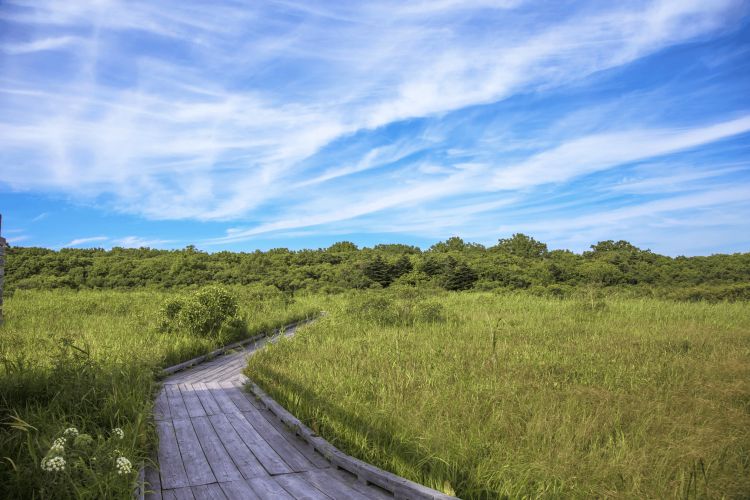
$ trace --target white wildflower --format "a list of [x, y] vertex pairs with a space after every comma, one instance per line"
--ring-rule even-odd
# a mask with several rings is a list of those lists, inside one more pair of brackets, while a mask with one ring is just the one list
[[132, 465], [130, 461], [125, 457], [120, 457], [116, 458], [116, 463], [117, 473], [121, 475], [125, 474], [129, 474], [132, 470]]
[[64, 458], [60, 456], [55, 456], [53, 457], [46, 457], [41, 461], [41, 465], [42, 469], [48, 472], [55, 472], [64, 471], [66, 463]]
[[64, 454], [65, 448], [65, 438], [57, 438], [53, 443], [50, 448], [50, 454], [55, 455], [60, 455]]
[[118, 427], [119, 428], [113, 428], [112, 430], [112, 434], [119, 439], [123, 439], [124, 437], [124, 433], [122, 429]]
[[63, 436], [66, 438], [74, 438], [78, 436], [79, 435], [79, 431], [74, 427], [70, 427], [72, 428], [68, 428], [63, 432]]

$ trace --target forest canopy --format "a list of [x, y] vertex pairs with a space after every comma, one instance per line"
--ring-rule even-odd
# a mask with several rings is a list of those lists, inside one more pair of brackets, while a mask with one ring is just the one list
[[383, 288], [402, 285], [451, 290], [525, 290], [538, 294], [565, 296], [583, 288], [626, 290], [634, 293], [690, 300], [746, 300], [750, 298], [750, 253], [722, 254], [694, 257], [668, 257], [639, 248], [626, 241], [602, 241], [591, 246], [589, 251], [578, 254], [565, 250], [549, 250], [547, 245], [523, 234], [516, 234], [491, 246], [469, 243], [455, 236], [437, 243], [426, 250], [404, 244], [381, 244], [367, 249], [346, 241], [338, 242], [327, 248], [294, 251], [284, 248], [250, 252], [203, 252], [191, 246], [179, 250], [133, 249], [68, 249], [54, 250], [32, 247], [12, 247], [7, 249], [6, 288], [9, 292], [20, 289], [119, 289], [139, 287], [177, 288], [219, 283], [224, 284], [273, 286], [287, 293], [302, 291], [336, 293], [352, 289]]

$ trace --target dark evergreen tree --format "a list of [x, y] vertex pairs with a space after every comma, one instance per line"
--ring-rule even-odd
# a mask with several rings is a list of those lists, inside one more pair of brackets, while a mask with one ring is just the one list
[[380, 255], [377, 255], [376, 257], [365, 264], [363, 271], [366, 276], [375, 282], [380, 283], [383, 287], [387, 287], [392, 282], [391, 271], [390, 267]]
[[420, 270], [429, 276], [437, 276], [443, 272], [443, 266], [441, 262], [437, 259], [428, 255], [421, 263]]
[[476, 273], [470, 266], [463, 262], [459, 262], [452, 266], [451, 266], [446, 275], [444, 286], [447, 290], [459, 291], [462, 290], [467, 290], [473, 287], [478, 278]]
[[407, 255], [402, 255], [393, 265], [391, 269], [391, 274], [394, 279], [399, 277], [412, 271], [413, 266], [411, 261]]

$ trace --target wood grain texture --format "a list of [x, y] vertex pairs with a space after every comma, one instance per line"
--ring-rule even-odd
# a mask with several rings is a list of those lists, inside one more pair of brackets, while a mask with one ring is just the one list
[[173, 424], [188, 481], [191, 486], [214, 483], [216, 479], [207, 460], [194, 429], [192, 423], [189, 419], [173, 419]]
[[186, 473], [175, 434], [172, 420], [160, 421], [156, 422], [159, 439], [158, 459], [160, 470], [160, 479], [161, 487], [165, 489], [184, 487], [189, 485]]

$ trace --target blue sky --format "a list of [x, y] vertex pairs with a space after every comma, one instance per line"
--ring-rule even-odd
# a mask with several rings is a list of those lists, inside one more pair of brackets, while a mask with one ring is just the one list
[[589, 1], [460, 0], [349, 2], [32, 1], [5, 0], [0, 6], [0, 205], [4, 234], [12, 245], [60, 247], [148, 246], [174, 249], [192, 244], [209, 251], [320, 247], [345, 239], [364, 245], [397, 241], [425, 246], [453, 235], [485, 244], [521, 231], [556, 247], [580, 251], [603, 239], [623, 239], [670, 256], [750, 251], [750, 2], [737, 0]]

